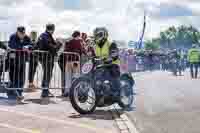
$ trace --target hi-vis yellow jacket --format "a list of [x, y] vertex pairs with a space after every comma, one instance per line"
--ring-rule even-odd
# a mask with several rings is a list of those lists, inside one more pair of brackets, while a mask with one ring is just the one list
[[[95, 52], [96, 56], [101, 58], [106, 59], [110, 57], [110, 49], [111, 45], [109, 41], [106, 41], [102, 48], [99, 47], [99, 45], [96, 45], [95, 48]], [[114, 59], [112, 63], [118, 65], [120, 65], [120, 60], [118, 59], [115, 60]]]

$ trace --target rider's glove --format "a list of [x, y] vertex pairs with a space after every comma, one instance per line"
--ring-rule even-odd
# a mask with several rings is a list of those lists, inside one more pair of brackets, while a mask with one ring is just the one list
[[105, 60], [104, 58], [104, 63], [107, 64], [111, 64], [112, 62], [112, 58], [106, 58]]

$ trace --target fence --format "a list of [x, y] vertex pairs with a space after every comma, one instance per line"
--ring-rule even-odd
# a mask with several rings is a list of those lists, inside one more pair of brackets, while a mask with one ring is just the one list
[[80, 72], [80, 58], [79, 54], [75, 53], [67, 52], [58, 52], [56, 55], [53, 51], [51, 52], [42, 51], [36, 50], [37, 51], [19, 50], [10, 50], [6, 52], [1, 56], [0, 65], [0, 71], [2, 84], [9, 90], [24, 90], [29, 89], [28, 85], [30, 84], [28, 83], [34, 83], [37, 87], [37, 89], [42, 89], [46, 88], [53, 89], [66, 89], [70, 88], [71, 83], [74, 76], [76, 76], [81, 73]]
[[[86, 57], [80, 58], [79, 54], [75, 53], [65, 52], [58, 52], [56, 55], [53, 51], [51, 52], [41, 51], [37, 50], [33, 51], [17, 50], [9, 50], [0, 56], [0, 73], [2, 82], [4, 86], [8, 89], [22, 89], [24, 90], [29, 89], [29, 83], [34, 83], [38, 89], [50, 88], [48, 89], [65, 89], [70, 87], [73, 77], [80, 74], [81, 63], [82, 64], [88, 60]], [[121, 72], [134, 72], [147, 70], [148, 63], [142, 57], [128, 54], [120, 55], [121, 62], [120, 67], [121, 65]]]
[[148, 56], [139, 56], [132, 54], [122, 54], [120, 55], [121, 65], [120, 63], [121, 71], [124, 72], [134, 72], [150, 70], [158, 70], [163, 69], [164, 65], [165, 64], [161, 62], [164, 61], [164, 59], [163, 59], [159, 56], [155, 56], [154, 58], [150, 59], [149, 60]]

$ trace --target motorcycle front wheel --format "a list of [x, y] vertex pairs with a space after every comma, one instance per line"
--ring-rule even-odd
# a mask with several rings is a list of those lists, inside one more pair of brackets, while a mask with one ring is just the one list
[[129, 108], [130, 108], [133, 103], [134, 99], [133, 86], [131, 86], [127, 80], [122, 80], [120, 81], [121, 83], [120, 98], [118, 103], [119, 105], [122, 109]]
[[94, 88], [92, 87], [92, 83], [90, 79], [83, 77], [81, 77], [77, 79], [72, 83], [72, 86], [70, 90], [70, 100], [73, 107], [78, 113], [83, 114], [89, 114], [95, 111], [97, 104], [96, 96]]

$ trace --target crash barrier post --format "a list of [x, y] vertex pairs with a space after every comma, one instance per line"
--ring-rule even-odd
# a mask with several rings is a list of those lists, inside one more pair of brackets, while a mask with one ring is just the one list
[[29, 83], [32, 83], [36, 85], [36, 89], [41, 89], [41, 90], [46, 88], [51, 89], [62, 89], [66, 90], [70, 88], [71, 83], [73, 79], [73, 77], [78, 76], [80, 73], [80, 58], [79, 54], [70, 52], [56, 52], [58, 53], [36, 50], [32, 51], [26, 50], [10, 50], [9, 49], [3, 57], [3, 58], [1, 62], [1, 69], [4, 68], [0, 72], [2, 71], [1, 75], [2, 79], [1, 81], [8, 91], [9, 90], [25, 90], [29, 89]]

